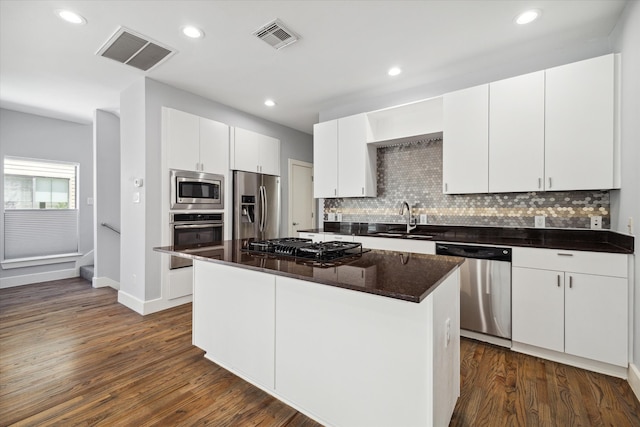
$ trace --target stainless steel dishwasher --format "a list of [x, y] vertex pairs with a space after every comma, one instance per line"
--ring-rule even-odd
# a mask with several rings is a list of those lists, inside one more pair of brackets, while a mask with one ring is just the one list
[[512, 248], [437, 243], [436, 248], [436, 254], [456, 256], [467, 258], [460, 270], [461, 292], [460, 317], [461, 335], [504, 346], [511, 347], [511, 268]]

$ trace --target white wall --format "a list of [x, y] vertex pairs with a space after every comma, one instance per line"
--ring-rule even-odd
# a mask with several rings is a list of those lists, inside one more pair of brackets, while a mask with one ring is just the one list
[[95, 248], [94, 257], [94, 286], [106, 286], [119, 287], [120, 269], [120, 235], [100, 224], [106, 223], [120, 230], [120, 118], [109, 112], [101, 110], [96, 110], [94, 116], [94, 221], [96, 225], [94, 233]]
[[640, 163], [640, 9], [640, 3], [636, 1], [631, 1], [627, 5], [611, 37], [614, 50], [622, 54], [622, 77], [621, 136], [622, 179], [621, 190], [612, 193], [612, 223], [612, 227], [622, 232], [628, 232], [627, 224], [630, 217], [634, 219], [635, 249], [634, 263], [635, 267], [634, 291], [635, 289], [634, 308], [633, 358], [635, 366], [640, 366], [640, 244], [637, 234], [640, 224], [640, 173], [637, 168]]
[[[287, 198], [288, 172], [287, 168], [288, 158], [312, 162], [312, 136], [254, 116], [202, 97], [150, 79], [145, 78], [123, 92], [121, 98], [122, 195], [121, 276], [120, 289], [145, 303], [162, 298], [160, 255], [151, 248], [161, 245], [161, 231], [169, 225], [161, 222], [161, 180], [166, 178], [161, 175], [161, 162], [162, 106], [184, 111], [230, 125], [240, 127], [280, 139], [281, 143], [282, 225], [288, 222], [288, 202]], [[141, 191], [141, 202], [135, 205], [132, 200], [134, 190], [132, 180], [135, 176], [145, 178], [145, 184]], [[137, 282], [132, 281], [135, 273]], [[226, 221], [232, 220], [228, 214]]]
[[[79, 163], [79, 195], [78, 199], [79, 217], [79, 252], [86, 254], [93, 250], [93, 207], [87, 204], [87, 199], [93, 196], [92, 126], [18, 112], [0, 108], [0, 170], [3, 166], [4, 155], [41, 159], [46, 159]], [[32, 283], [47, 280], [54, 280], [61, 277], [57, 274], [62, 271], [68, 271], [75, 268], [75, 263], [64, 263], [12, 269], [0, 271], [0, 277], [3, 283]], [[0, 187], [0, 199], [4, 200], [4, 179]], [[0, 245], [0, 259], [4, 259], [4, 241]], [[4, 222], [4, 210], [2, 210], [2, 222]], [[23, 275], [24, 279], [18, 277]], [[28, 278], [33, 276], [34, 280]]]
[[[142, 187], [138, 190], [134, 190], [133, 181], [135, 177], [146, 177], [146, 164], [145, 151], [146, 147], [145, 112], [145, 81], [142, 79], [121, 93], [120, 117], [121, 129], [121, 170], [120, 177], [121, 205], [120, 222], [121, 226], [120, 251], [120, 288], [119, 301], [121, 296], [125, 295], [137, 301], [145, 301], [145, 268], [144, 255], [146, 251], [145, 215], [146, 211], [146, 188]], [[140, 203], [132, 203], [133, 191], [140, 191]]]

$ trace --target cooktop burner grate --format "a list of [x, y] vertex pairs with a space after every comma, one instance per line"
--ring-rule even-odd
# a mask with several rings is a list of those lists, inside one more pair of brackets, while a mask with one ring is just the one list
[[295, 238], [282, 238], [262, 241], [254, 241], [249, 243], [248, 252], [259, 253], [269, 253], [288, 256], [298, 259], [321, 261], [331, 261], [367, 252], [362, 247], [361, 243], [333, 241], [327, 242], [313, 242], [309, 239]]

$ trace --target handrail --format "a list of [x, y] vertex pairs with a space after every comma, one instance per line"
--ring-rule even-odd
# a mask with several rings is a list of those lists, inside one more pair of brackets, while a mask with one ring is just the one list
[[103, 222], [102, 224], [101, 222], [101, 226], [103, 226], [113, 231], [118, 234], [121, 234], [120, 231], [113, 226], [107, 223]]

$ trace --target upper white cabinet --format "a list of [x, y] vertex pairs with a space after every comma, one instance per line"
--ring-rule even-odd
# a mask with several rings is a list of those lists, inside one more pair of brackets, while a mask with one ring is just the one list
[[556, 191], [619, 188], [619, 144], [616, 128], [617, 81], [616, 74], [618, 57], [612, 54], [520, 76], [444, 95], [443, 182], [444, 193], [485, 193], [538, 191]]
[[232, 141], [231, 162], [231, 169], [280, 176], [280, 140], [254, 132], [236, 127], [234, 130], [234, 137]]
[[543, 191], [544, 169], [544, 142], [545, 117], [544, 105], [545, 79], [544, 70], [496, 82], [489, 83], [489, 192]]
[[545, 105], [545, 152], [546, 190], [557, 190], [604, 189], [615, 188], [618, 184], [614, 178], [614, 162], [616, 151], [616, 143], [614, 134], [616, 103], [615, 55], [611, 54], [546, 70]]
[[489, 105], [489, 85], [482, 85], [459, 91], [445, 94], [443, 100], [443, 193], [447, 194], [458, 193], [488, 193], [488, 181]]
[[375, 197], [377, 193], [376, 180], [376, 147], [367, 144], [371, 132], [366, 114], [355, 115], [314, 125], [314, 197]]
[[337, 188], [338, 190], [338, 119], [325, 122], [314, 124], [313, 145], [314, 173], [314, 197], [319, 198], [331, 198], [338, 197]]
[[384, 109], [367, 113], [371, 129], [371, 137], [368, 143], [378, 143], [386, 141], [402, 139], [422, 135], [442, 132], [443, 120], [443, 101], [441, 96], [420, 101]]
[[174, 109], [164, 108], [164, 120], [167, 143], [167, 166], [172, 169], [209, 172], [223, 174], [228, 168], [229, 127], [225, 124]]
[[370, 128], [366, 114], [360, 114], [338, 119], [338, 197], [373, 197], [377, 196], [376, 167], [376, 148], [367, 144], [370, 134]]

